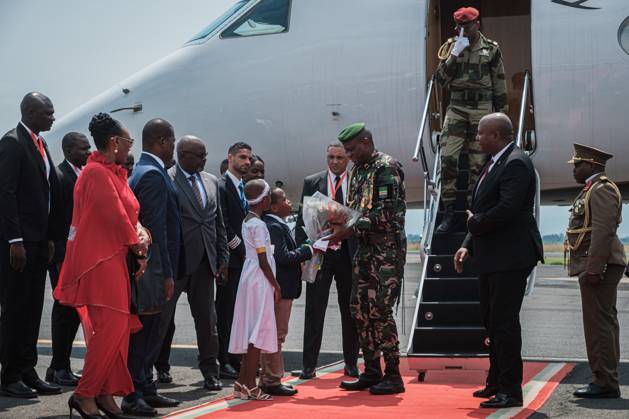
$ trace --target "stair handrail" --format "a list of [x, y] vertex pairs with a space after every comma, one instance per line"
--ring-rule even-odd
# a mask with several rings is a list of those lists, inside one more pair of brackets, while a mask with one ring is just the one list
[[422, 116], [414, 152], [412, 158], [413, 162], [421, 161], [424, 177], [431, 181], [426, 156], [423, 141], [425, 130], [427, 123], [429, 111], [429, 106], [433, 90], [435, 79], [434, 74], [427, 83], [425, 103], [424, 104]]
[[530, 73], [527, 69], [524, 72], [524, 76], [523, 91], [520, 106], [518, 120], [518, 128], [516, 138], [516, 145], [522, 149], [523, 142], [524, 124], [524, 120], [525, 116], [526, 106], [531, 95], [531, 80]]

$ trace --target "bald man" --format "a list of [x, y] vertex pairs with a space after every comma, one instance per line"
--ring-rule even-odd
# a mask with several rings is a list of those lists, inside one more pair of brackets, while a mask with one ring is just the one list
[[61, 394], [60, 387], [46, 383], [39, 378], [35, 370], [37, 362], [37, 343], [44, 298], [46, 269], [54, 253], [54, 242], [60, 238], [57, 204], [58, 178], [47, 146], [40, 134], [50, 129], [54, 121], [54, 108], [50, 99], [43, 94], [34, 92], [26, 95], [20, 104], [21, 120], [17, 127], [6, 133], [0, 140], [0, 363], [2, 368], [0, 373], [1, 391], [5, 396], [21, 398], [33, 398], [40, 394]]
[[166, 163], [172, 161], [175, 143], [175, 134], [173, 126], [164, 119], [156, 118], [147, 122], [142, 131], [142, 143], [143, 151], [129, 182], [140, 204], [139, 221], [151, 232], [152, 240], [145, 273], [138, 282], [138, 311], [143, 327], [140, 331], [131, 335], [129, 350], [128, 367], [133, 380], [135, 391], [123, 399], [122, 410], [127, 414], [138, 416], [155, 416], [158, 412], [153, 408], [177, 406], [178, 401], [158, 394], [153, 378], [153, 365], [159, 353], [160, 343], [159, 329], [162, 312], [173, 295], [175, 279], [178, 279], [181, 227], [175, 187], [165, 167]]
[[534, 215], [534, 202], [536, 190], [535, 170], [529, 157], [514, 144], [512, 123], [504, 113], [493, 113], [482, 118], [479, 123], [477, 139], [483, 152], [489, 154], [491, 158], [482, 171], [473, 191], [471, 209], [468, 213], [468, 233], [461, 247], [454, 256], [455, 269], [461, 274], [464, 270], [464, 261], [470, 257], [474, 259], [479, 271], [481, 312], [490, 342], [489, 350], [490, 366], [485, 388], [474, 393], [475, 397], [490, 399], [479, 405], [484, 408], [505, 408], [523, 405], [522, 387], [521, 330], [519, 316], [528, 276], [538, 261], [543, 261], [543, 250], [541, 238]]
[[194, 321], [199, 354], [198, 365], [204, 380], [204, 387], [211, 391], [219, 391], [223, 388], [219, 377], [217, 319], [214, 301], [215, 297], [215, 281], [220, 283], [226, 280], [229, 254], [218, 192], [218, 179], [213, 175], [204, 171], [207, 154], [204, 142], [196, 136], [187, 135], [181, 138], [177, 144], [177, 165], [168, 171], [176, 186], [179, 208], [182, 222], [184, 258], [181, 262], [182, 268], [182, 279], [175, 282], [174, 294], [162, 314], [160, 329], [160, 335], [163, 341], [161, 353], [155, 366], [161, 375], [168, 374], [170, 367], [168, 360], [173, 336], [175, 311], [178, 299], [185, 290]]

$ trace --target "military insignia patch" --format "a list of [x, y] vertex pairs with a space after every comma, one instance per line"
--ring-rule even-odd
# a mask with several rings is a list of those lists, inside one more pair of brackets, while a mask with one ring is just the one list
[[385, 199], [389, 197], [389, 190], [388, 186], [382, 186], [378, 188], [378, 198], [381, 199]]
[[481, 49], [479, 53], [480, 56], [489, 56], [489, 50], [485, 49]]

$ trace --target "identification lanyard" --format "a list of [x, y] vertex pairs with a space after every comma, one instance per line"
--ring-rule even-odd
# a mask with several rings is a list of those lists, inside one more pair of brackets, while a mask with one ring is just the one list
[[336, 194], [341, 187], [342, 189], [342, 186], [347, 174], [347, 170], [340, 178], [338, 183], [334, 187], [334, 182], [330, 176], [328, 176], [328, 188], [330, 197], [334, 200], [336, 200]]

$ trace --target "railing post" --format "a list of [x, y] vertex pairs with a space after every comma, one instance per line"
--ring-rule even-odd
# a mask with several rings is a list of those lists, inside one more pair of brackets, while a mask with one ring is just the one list
[[528, 70], [526, 70], [524, 76], [524, 81], [522, 97], [520, 106], [518, 122], [518, 128], [516, 140], [516, 145], [520, 148], [522, 148], [523, 137], [524, 125], [524, 120], [526, 105], [528, 102], [529, 91], [530, 79], [530, 75]]

